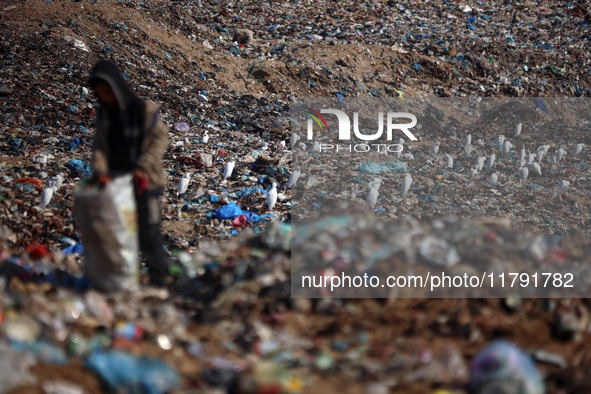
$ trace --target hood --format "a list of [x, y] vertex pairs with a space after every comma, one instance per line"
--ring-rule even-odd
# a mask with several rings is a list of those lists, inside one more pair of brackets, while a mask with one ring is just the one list
[[127, 83], [124, 79], [118, 67], [112, 62], [108, 60], [100, 60], [95, 66], [91, 74], [89, 81], [89, 85], [91, 86], [99, 82], [105, 82], [109, 84], [114, 93], [117, 98], [120, 110], [123, 110], [129, 107], [134, 101], [138, 100], [138, 98], [132, 91]]

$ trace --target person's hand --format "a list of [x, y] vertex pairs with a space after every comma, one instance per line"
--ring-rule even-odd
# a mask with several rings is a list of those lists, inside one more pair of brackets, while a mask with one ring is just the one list
[[102, 189], [111, 181], [111, 177], [108, 175], [103, 173], [100, 173], [96, 174], [96, 181], [99, 186], [100, 189]]
[[146, 190], [149, 184], [149, 180], [148, 175], [145, 170], [144, 170], [140, 168], [135, 168], [133, 171], [133, 181], [137, 189], [139, 197], [140, 196], [142, 196]]

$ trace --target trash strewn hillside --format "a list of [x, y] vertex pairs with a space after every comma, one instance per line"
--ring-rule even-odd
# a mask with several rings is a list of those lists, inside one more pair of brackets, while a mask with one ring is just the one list
[[[552, 98], [569, 97], [571, 107], [584, 108], [589, 96], [589, 12], [587, 4], [545, 1], [520, 3], [305, 1], [268, 2], [162, 1], [11, 1], [0, 3], [0, 215], [1, 221], [0, 374], [0, 392], [29, 393], [169, 392], [288, 393], [421, 393], [516, 392], [581, 393], [589, 391], [589, 302], [585, 299], [524, 299], [503, 294], [498, 299], [309, 299], [291, 298], [292, 215], [315, 212], [326, 202], [325, 185], [335, 186], [330, 192], [361, 207], [349, 216], [369, 214], [365, 198], [373, 178], [382, 177], [372, 214], [401, 226], [409, 220], [428, 234], [441, 234], [442, 224], [465, 228], [455, 248], [466, 261], [479, 259], [473, 245], [486, 245], [487, 259], [511, 259], [511, 250], [540, 264], [583, 261], [589, 242], [589, 117], [576, 118]], [[166, 290], [144, 287], [139, 292], [107, 295], [89, 289], [82, 272], [83, 250], [72, 212], [73, 192], [81, 180], [90, 175], [96, 101], [86, 84], [92, 65], [102, 57], [116, 61], [139, 96], [159, 102], [172, 139], [164, 163], [169, 180], [163, 203], [163, 230], [168, 251], [189, 268], [195, 284], [188, 296], [174, 298]], [[345, 165], [337, 160], [323, 161], [305, 140], [305, 159], [295, 164], [290, 112], [293, 97], [395, 97], [403, 101], [424, 98], [461, 98], [473, 102], [499, 96], [507, 100], [506, 115], [540, 96], [518, 135], [516, 117], [487, 118], [472, 133], [465, 124], [472, 114], [465, 108], [446, 108], [444, 122], [437, 112], [425, 113], [446, 126], [440, 135], [419, 130], [420, 142], [405, 144], [404, 157], [389, 155], [371, 165], [358, 158], [336, 178], [326, 172], [325, 164]], [[330, 236], [320, 237], [321, 223], [296, 245], [324, 245], [328, 257], [334, 252]], [[412, 175], [412, 184], [403, 192], [404, 172], [394, 170], [402, 162]], [[267, 193], [277, 182], [277, 204], [268, 210]], [[231, 175], [224, 180], [224, 169], [231, 158], [236, 161]], [[429, 247], [410, 251], [431, 259]], [[498, 361], [497, 373], [486, 373], [485, 366]], [[182, 178], [189, 179], [185, 192], [177, 191]], [[295, 168], [302, 169], [299, 181], [292, 181]], [[553, 122], [545, 122], [544, 107]]]

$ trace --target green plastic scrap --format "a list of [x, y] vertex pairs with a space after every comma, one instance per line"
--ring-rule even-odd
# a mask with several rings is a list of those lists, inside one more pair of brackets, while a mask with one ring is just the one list
[[564, 72], [563, 72], [555, 66], [554, 65], [550, 65], [546, 67], [546, 71], [547, 70], [551, 72], [555, 75], [558, 76], [563, 77], [565, 76]]
[[257, 61], [256, 59], [249, 65], [248, 70], [249, 74], [253, 75], [255, 78], [259, 78], [260, 80], [260, 77], [257, 77], [254, 73], [262, 68], [265, 63], [265, 61], [264, 60], [260, 62], [260, 63], [257, 68]]

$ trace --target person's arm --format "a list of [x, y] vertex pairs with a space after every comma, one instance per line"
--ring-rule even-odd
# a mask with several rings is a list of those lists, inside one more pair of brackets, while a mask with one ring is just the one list
[[168, 147], [169, 138], [168, 133], [168, 128], [163, 122], [157, 110], [152, 117], [151, 126], [146, 134], [149, 135], [147, 146], [143, 149], [137, 162], [137, 168], [133, 175], [137, 178], [147, 177], [147, 173], [154, 173], [159, 170], [165, 153]]
[[108, 168], [107, 149], [105, 145], [105, 141], [104, 130], [101, 129], [97, 119], [96, 132], [95, 137], [93, 143], [92, 150], [93, 148], [92, 165], [94, 174], [99, 183], [101, 182], [101, 178], [105, 180], [109, 170]]
[[99, 138], [95, 138], [93, 146], [93, 158], [92, 162], [93, 169], [96, 174], [108, 174], [108, 168], [107, 159], [105, 151], [103, 144], [99, 140]]

